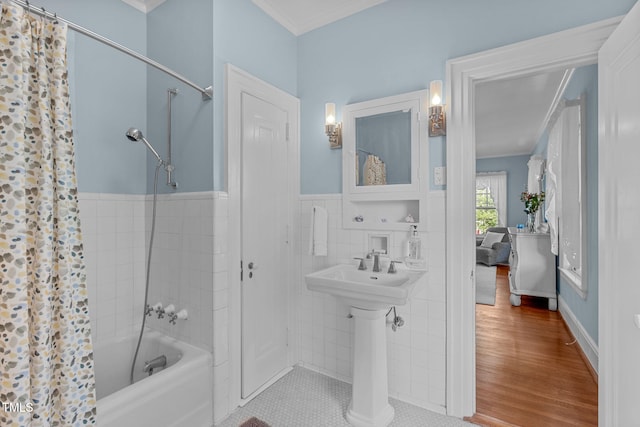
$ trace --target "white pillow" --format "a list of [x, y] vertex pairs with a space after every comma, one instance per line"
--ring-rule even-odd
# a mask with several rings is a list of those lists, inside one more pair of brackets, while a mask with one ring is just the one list
[[482, 247], [491, 248], [495, 243], [500, 242], [501, 242], [504, 237], [504, 233], [487, 232], [480, 246]]

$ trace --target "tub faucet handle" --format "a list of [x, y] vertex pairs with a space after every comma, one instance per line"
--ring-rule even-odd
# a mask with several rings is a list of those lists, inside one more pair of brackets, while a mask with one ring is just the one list
[[161, 302], [157, 302], [153, 307], [157, 315], [158, 319], [164, 318], [165, 311], [163, 307]]
[[188, 318], [188, 313], [186, 309], [183, 309], [175, 313], [170, 314], [169, 318], [169, 322], [174, 325], [175, 325], [177, 320], [187, 320]]
[[176, 310], [174, 305], [172, 304], [170, 304], [165, 307], [164, 308], [164, 313], [168, 315], [172, 315]]

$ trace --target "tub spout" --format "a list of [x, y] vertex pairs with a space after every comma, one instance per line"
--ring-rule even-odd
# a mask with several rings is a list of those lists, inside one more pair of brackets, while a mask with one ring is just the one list
[[162, 368], [166, 367], [167, 361], [165, 354], [148, 361], [145, 362], [143, 371], [146, 372], [144, 373], [149, 372], [149, 375], [153, 374], [153, 370], [160, 367]]

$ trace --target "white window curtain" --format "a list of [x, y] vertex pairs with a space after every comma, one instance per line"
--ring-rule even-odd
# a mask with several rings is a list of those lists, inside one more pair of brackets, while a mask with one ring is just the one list
[[581, 178], [582, 170], [581, 160], [583, 156], [581, 152], [580, 117], [580, 111], [579, 106], [571, 106], [564, 109], [561, 117], [564, 121], [563, 126], [564, 137], [561, 150], [562, 173], [560, 183], [560, 203], [561, 201], [559, 240], [561, 261], [560, 266], [580, 277], [582, 273], [582, 186]]
[[561, 172], [561, 162], [560, 157], [563, 128], [556, 123], [549, 132], [548, 146], [547, 151], [547, 164], [546, 191], [545, 200], [546, 204], [545, 217], [549, 226], [552, 253], [558, 256], [558, 232], [559, 226], [558, 209], [559, 207], [557, 198], [559, 179]]
[[547, 154], [547, 191], [545, 216], [549, 223], [552, 252], [559, 256], [559, 270], [563, 275], [576, 289], [584, 297], [586, 290], [583, 267], [584, 245], [585, 204], [584, 193], [584, 160], [581, 109], [582, 100], [568, 102], [563, 106], [556, 122], [550, 130]]
[[497, 172], [479, 173], [476, 176], [476, 188], [488, 188], [490, 195], [493, 200], [498, 212], [498, 226], [505, 227], [507, 223], [507, 173], [504, 171]]
[[543, 157], [539, 155], [533, 155], [528, 162], [528, 178], [527, 191], [530, 193], [540, 193], [542, 189], [541, 188], [541, 182], [544, 172], [545, 165], [545, 161]]

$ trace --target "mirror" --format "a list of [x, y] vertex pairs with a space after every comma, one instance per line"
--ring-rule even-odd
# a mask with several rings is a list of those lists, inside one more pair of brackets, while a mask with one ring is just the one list
[[356, 144], [356, 186], [407, 184], [411, 184], [411, 110], [401, 110], [391, 112], [355, 118]]
[[343, 108], [343, 226], [347, 228], [398, 230], [408, 230], [407, 224], [419, 224], [428, 186], [427, 176], [420, 173], [428, 170], [427, 128], [428, 90], [422, 90], [348, 105]]
[[417, 191], [419, 184], [418, 178], [420, 158], [421, 121], [418, 117], [422, 114], [426, 117], [428, 99], [426, 90], [346, 105], [343, 111], [343, 150], [344, 193], [371, 193], [407, 191]]

